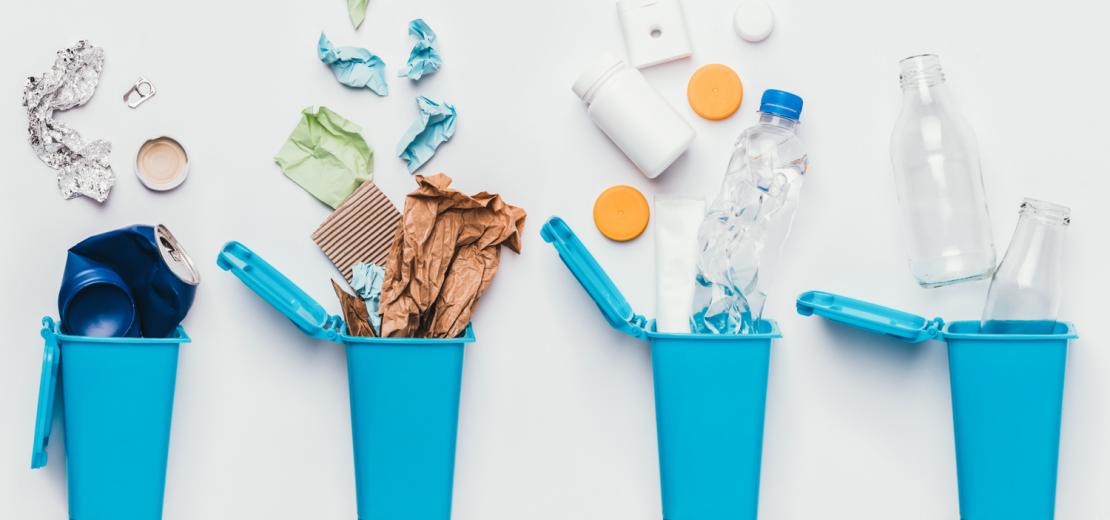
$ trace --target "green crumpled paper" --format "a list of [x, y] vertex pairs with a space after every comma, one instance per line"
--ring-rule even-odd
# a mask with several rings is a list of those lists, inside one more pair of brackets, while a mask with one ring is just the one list
[[302, 111], [302, 118], [274, 159], [285, 175], [322, 202], [336, 208], [363, 183], [371, 179], [373, 170], [373, 152], [361, 135], [361, 127], [322, 105], [318, 110], [308, 107]]
[[348, 10], [350, 19], [355, 29], [358, 29], [363, 22], [364, 21], [367, 8], [368, 0], [347, 0]]

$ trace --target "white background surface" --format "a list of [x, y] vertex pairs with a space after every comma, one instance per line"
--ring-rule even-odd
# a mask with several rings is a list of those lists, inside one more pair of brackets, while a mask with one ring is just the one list
[[[135, 223], [166, 223], [200, 263], [204, 279], [186, 326], [193, 339], [180, 358], [165, 508], [165, 519], [353, 519], [355, 504], [345, 361], [340, 347], [310, 340], [213, 263], [220, 245], [236, 238], [258, 251], [335, 312], [339, 310], [327, 280], [335, 271], [308, 237], [329, 210], [283, 176], [271, 160], [307, 105], [325, 104], [359, 124], [377, 153], [375, 180], [398, 204], [414, 184], [392, 151], [416, 113], [413, 97], [419, 93], [458, 104], [458, 133], [422, 171], [450, 173], [463, 191], [495, 190], [530, 212], [523, 255], [504, 252], [502, 270], [475, 317], [478, 343], [466, 351], [453, 515], [458, 520], [659, 519], [660, 513], [650, 362], [645, 346], [610, 329], [537, 231], [552, 213], [566, 217], [640, 312], [652, 313], [652, 232], [627, 245], [608, 242], [591, 226], [594, 197], [610, 184], [632, 184], [650, 196], [715, 193], [736, 135], [755, 120], [759, 94], [766, 88], [785, 88], [806, 98], [801, 131], [812, 165], [780, 285], [767, 311], [785, 330], [772, 355], [760, 510], [763, 519], [933, 519], [958, 517], [946, 355], [940, 343], [911, 346], [795, 315], [793, 297], [819, 287], [946, 319], [976, 319], [987, 285], [928, 291], [916, 287], [903, 258], [887, 146], [900, 101], [897, 60], [924, 50], [939, 53], [955, 95], [978, 133], [999, 254], [1005, 249], [1023, 195], [1065, 203], [1073, 208], [1064, 317], [1080, 327], [1069, 358], [1060, 458], [1058, 519], [1110, 519], [1110, 429], [1105, 291], [1108, 285], [1106, 127], [1110, 78], [1103, 50], [1110, 46], [1103, 5], [1069, 0], [1047, 11], [1013, 2], [772, 0], [778, 27], [763, 44], [745, 44], [731, 30], [735, 0], [686, 0], [686, 12], [695, 47], [694, 58], [646, 70], [645, 75], [697, 128], [699, 136], [686, 156], [656, 182], [646, 181], [591, 123], [569, 87], [581, 68], [602, 50], [623, 50], [614, 5], [610, 0], [370, 1], [366, 23], [354, 32], [342, 1], [100, 2], [62, 0], [13, 4], [0, 20], [0, 145], [4, 158], [0, 318], [5, 336], [0, 368], [0, 518], [32, 520], [66, 518], [63, 443], [53, 443], [49, 467], [28, 470], [41, 354], [38, 319], [56, 313], [56, 291], [67, 247], [91, 234]], [[106, 48], [107, 62], [99, 91], [88, 106], [60, 116], [89, 138], [109, 138], [119, 181], [107, 204], [59, 198], [53, 173], [33, 155], [25, 139], [25, 117], [19, 104], [23, 77], [48, 70], [55, 51], [83, 38]], [[440, 36], [446, 67], [417, 85], [391, 77], [388, 98], [344, 88], [314, 54], [321, 29], [338, 45], [364, 45], [384, 58], [393, 76], [411, 48], [405, 24], [422, 16]], [[685, 103], [685, 81], [698, 65], [717, 62], [736, 68], [748, 93], [737, 116], [715, 123], [697, 119]], [[192, 175], [182, 187], [165, 195], [145, 190], [129, 166], [142, 139], [164, 134], [178, 136], [192, 156]], [[126, 108], [119, 97], [140, 74], [153, 81], [160, 93], [137, 111]]]

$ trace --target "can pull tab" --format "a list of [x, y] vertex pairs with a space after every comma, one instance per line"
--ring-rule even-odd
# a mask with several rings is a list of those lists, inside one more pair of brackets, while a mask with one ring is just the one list
[[177, 277], [184, 282], [191, 285], [198, 285], [200, 281], [200, 274], [190, 257], [167, 227], [160, 224], [155, 227], [155, 236], [157, 244], [164, 262]]
[[135, 109], [155, 95], [157, 91], [150, 81], [140, 76], [130, 88], [122, 97], [128, 107]]

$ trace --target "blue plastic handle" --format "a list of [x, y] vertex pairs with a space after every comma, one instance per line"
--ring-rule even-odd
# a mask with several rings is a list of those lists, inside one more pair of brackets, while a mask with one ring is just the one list
[[615, 328], [634, 337], [643, 338], [651, 326], [645, 317], [634, 313], [631, 306], [609, 277], [566, 223], [560, 217], [551, 217], [541, 229], [541, 235], [545, 241], [553, 245], [568, 268], [595, 302], [609, 323]]
[[235, 275], [246, 285], [283, 314], [308, 335], [315, 338], [340, 342], [343, 329], [342, 319], [336, 316], [329, 315], [321, 305], [271, 265], [240, 242], [232, 241], [223, 247], [217, 259], [217, 265]]
[[860, 300], [821, 291], [809, 291], [799, 296], [796, 303], [798, 313], [804, 316], [815, 314], [824, 318], [870, 331], [893, 336], [911, 343], [916, 343], [931, 339], [941, 338], [944, 321], [939, 318], [929, 320], [921, 316]]
[[52, 318], [47, 317], [42, 319], [42, 329], [41, 334], [45, 341], [43, 362], [40, 380], [39, 395], [36, 417], [32, 460], [31, 465], [32, 469], [44, 467], [48, 462], [47, 448], [52, 428], [55, 406], [60, 354], [56, 333], [56, 325]]

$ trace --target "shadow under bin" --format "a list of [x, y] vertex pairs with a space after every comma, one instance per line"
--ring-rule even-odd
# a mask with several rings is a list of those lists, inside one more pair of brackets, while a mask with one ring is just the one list
[[69, 518], [81, 520], [161, 520], [162, 514], [179, 347], [191, 340], [180, 326], [171, 337], [159, 338], [73, 336], [61, 333], [59, 324], [49, 317], [42, 319], [41, 334], [45, 341], [43, 366], [40, 383], [32, 460], [32, 469], [47, 465], [47, 449], [55, 411], [60, 409], [64, 428]]
[[813, 291], [802, 294], [797, 301], [798, 312], [803, 315], [813, 315], [914, 343], [932, 339], [947, 342], [954, 427], [960, 514], [963, 520], [1044, 520], [1054, 518], [1058, 458], [1066, 357], [1069, 341], [1077, 337], [1073, 324], [1063, 322], [1012, 322], [997, 334], [981, 333], [979, 321], [959, 321], [946, 324], [940, 317], [932, 319], [829, 293]]
[[322, 306], [264, 260], [239, 242], [229, 242], [220, 253], [216, 264], [235, 275], [246, 285], [287, 317], [308, 336], [346, 345], [358, 514], [361, 520], [446, 520], [450, 518], [464, 346], [475, 341], [472, 328], [468, 326], [463, 336], [452, 339], [349, 337], [341, 317], [328, 314]]
[[541, 236], [556, 248], [562, 260], [597, 304], [607, 321], [621, 332], [649, 342], [652, 359], [663, 516], [664, 520], [745, 520], [757, 517], [767, 384], [771, 342], [782, 335], [774, 321], [763, 321], [758, 324], [758, 334], [738, 335], [678, 334], [654, 332], [654, 323], [633, 312], [630, 305], [586, 248], [562, 219], [553, 216], [542, 228]]

